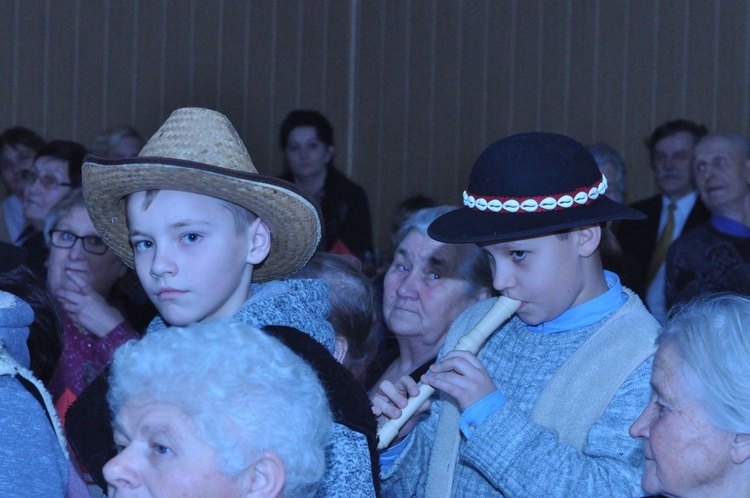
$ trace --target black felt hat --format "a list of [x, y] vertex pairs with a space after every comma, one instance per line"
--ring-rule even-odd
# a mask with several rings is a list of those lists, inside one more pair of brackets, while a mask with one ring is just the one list
[[536, 132], [509, 136], [490, 145], [475, 161], [463, 199], [464, 207], [442, 215], [429, 226], [428, 233], [431, 238], [446, 243], [474, 243], [497, 242], [526, 238], [586, 225], [618, 219], [644, 219], [644, 214], [610, 199], [604, 195], [608, 183], [587, 148], [571, 138], [557, 134]]

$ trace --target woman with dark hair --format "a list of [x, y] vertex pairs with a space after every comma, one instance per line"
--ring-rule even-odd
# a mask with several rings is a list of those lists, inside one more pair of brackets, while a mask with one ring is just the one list
[[311, 110], [294, 110], [288, 114], [281, 126], [280, 135], [280, 146], [284, 155], [285, 171], [281, 178], [292, 182], [315, 199], [322, 212], [324, 233], [319, 248], [320, 250], [342, 254], [353, 254], [363, 261], [366, 253], [373, 250], [371, 221], [368, 201], [364, 189], [349, 179], [334, 167], [334, 137], [332, 125], [321, 113]]
[[23, 200], [24, 212], [28, 225], [16, 242], [24, 247], [28, 253], [27, 266], [42, 280], [46, 279], [45, 263], [49, 253], [43, 235], [44, 221], [47, 213], [75, 188], [81, 187], [81, 173], [83, 161], [87, 151], [84, 146], [75, 142], [62, 140], [54, 140], [40, 149], [36, 155], [32, 168], [23, 172], [23, 180], [25, 184]]

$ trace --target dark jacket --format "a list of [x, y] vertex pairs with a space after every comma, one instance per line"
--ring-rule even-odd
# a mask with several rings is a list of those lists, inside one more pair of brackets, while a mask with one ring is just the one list
[[[338, 239], [355, 255], [363, 261], [366, 252], [373, 250], [371, 218], [369, 206], [365, 190], [360, 186], [353, 182], [333, 167], [329, 165], [326, 176], [320, 208], [323, 216], [323, 235], [319, 250], [330, 251]], [[286, 173], [280, 178], [293, 182], [292, 173]]]
[[[662, 195], [657, 195], [632, 204], [631, 207], [646, 214], [647, 218], [643, 220], [622, 220], [616, 232], [617, 238], [622, 248], [624, 261], [627, 271], [627, 280], [641, 299], [645, 301], [647, 272], [656, 247], [657, 238], [662, 207]], [[683, 233], [708, 221], [710, 213], [699, 197], [692, 209], [683, 229]]]

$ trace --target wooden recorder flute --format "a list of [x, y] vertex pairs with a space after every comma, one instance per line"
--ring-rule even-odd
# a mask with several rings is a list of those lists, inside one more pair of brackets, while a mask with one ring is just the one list
[[[484, 343], [493, 332], [516, 312], [522, 302], [501, 296], [472, 329], [459, 340], [454, 350], [467, 351], [476, 355]], [[385, 449], [396, 436], [401, 428], [414, 414], [421, 405], [434, 393], [435, 389], [428, 385], [420, 384], [420, 391], [419, 395], [409, 399], [407, 406], [403, 409], [400, 418], [392, 419], [385, 423], [378, 431], [379, 444], [378, 449]]]

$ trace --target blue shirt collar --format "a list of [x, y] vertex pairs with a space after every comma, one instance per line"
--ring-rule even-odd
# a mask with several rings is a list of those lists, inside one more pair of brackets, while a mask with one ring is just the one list
[[718, 215], [712, 215], [710, 221], [712, 226], [718, 231], [724, 234], [736, 237], [745, 238], [750, 238], [750, 227], [726, 217]]
[[609, 290], [597, 297], [579, 305], [572, 307], [553, 320], [534, 326], [529, 326], [530, 330], [543, 334], [548, 334], [579, 329], [590, 325], [605, 318], [625, 303], [626, 297], [623, 293], [619, 277], [612, 272], [604, 271], [605, 279]]

